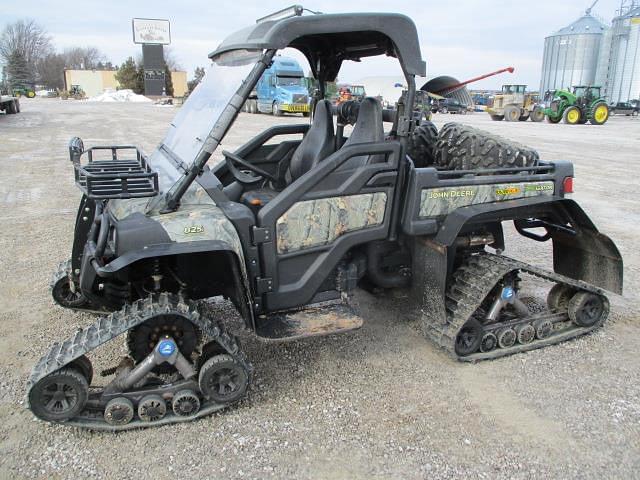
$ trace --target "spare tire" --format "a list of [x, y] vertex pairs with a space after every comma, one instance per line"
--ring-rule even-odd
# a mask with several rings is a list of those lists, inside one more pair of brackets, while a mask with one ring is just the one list
[[407, 153], [414, 163], [416, 168], [431, 166], [434, 164], [434, 151], [438, 138], [438, 131], [435, 125], [429, 121], [422, 121], [419, 126], [415, 127], [408, 139], [407, 148]]
[[537, 151], [521, 144], [475, 128], [457, 123], [447, 123], [440, 131], [434, 153], [434, 162], [436, 167], [448, 170], [468, 170], [515, 167], [525, 167], [538, 166], [539, 156]]

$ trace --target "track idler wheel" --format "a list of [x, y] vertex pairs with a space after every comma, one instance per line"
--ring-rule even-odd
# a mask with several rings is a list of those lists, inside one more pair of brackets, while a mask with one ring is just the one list
[[69, 364], [69, 367], [74, 367], [82, 373], [86, 379], [88, 384], [90, 385], [93, 379], [93, 368], [91, 363], [89, 359], [85, 355], [81, 355], [81, 356], [74, 360]]
[[473, 318], [467, 321], [458, 334], [455, 341], [455, 351], [458, 356], [467, 356], [477, 351], [481, 344], [483, 337], [483, 328], [481, 323], [477, 320]]
[[197, 414], [200, 408], [200, 401], [197, 394], [190, 390], [182, 390], [174, 396], [172, 404], [172, 409], [175, 415], [182, 417], [188, 417]]
[[536, 334], [536, 338], [541, 340], [547, 338], [552, 334], [553, 330], [553, 323], [549, 320], [540, 320], [536, 322], [535, 321], [534, 326]]
[[568, 317], [577, 325], [583, 327], [591, 327], [605, 318], [608, 310], [605, 305], [604, 297], [588, 292], [582, 291], [576, 293], [569, 302], [568, 307]]
[[119, 426], [127, 424], [133, 419], [135, 411], [132, 402], [126, 398], [123, 397], [110, 400], [105, 407], [104, 416], [105, 421], [110, 425], [115, 426]]
[[161, 420], [166, 415], [167, 408], [165, 400], [161, 396], [153, 394], [155, 395], [148, 395], [139, 402], [138, 409], [138, 415], [140, 419], [145, 422], [152, 422]]
[[88, 398], [88, 383], [86, 378], [77, 368], [63, 368], [46, 376], [36, 383], [29, 393], [29, 404], [33, 413], [39, 418], [53, 422], [60, 422], [68, 420], [78, 415], [83, 410]]
[[553, 286], [548, 293], [547, 298], [547, 304], [550, 310], [555, 311], [560, 311], [566, 309], [570, 300], [575, 292], [572, 288], [566, 285], [558, 283]]
[[517, 339], [518, 343], [523, 344], [527, 344], [531, 342], [535, 339], [536, 333], [535, 328], [530, 324], [524, 324], [516, 326], [515, 332], [516, 330]]
[[247, 371], [229, 355], [225, 354], [220, 354], [212, 357], [204, 363], [199, 374], [199, 386], [205, 398], [212, 400], [217, 403], [222, 404], [234, 402], [244, 396], [248, 388], [249, 378]]
[[496, 335], [488, 331], [482, 338], [480, 346], [480, 351], [484, 353], [489, 352], [495, 349], [498, 344], [498, 341]]
[[503, 328], [499, 333], [497, 337], [498, 341], [498, 345], [502, 348], [507, 348], [512, 347], [515, 343], [517, 339], [517, 335], [515, 330], [511, 328]]

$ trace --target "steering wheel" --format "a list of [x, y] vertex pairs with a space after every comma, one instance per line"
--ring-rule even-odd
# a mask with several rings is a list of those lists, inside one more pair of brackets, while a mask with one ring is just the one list
[[[248, 162], [234, 153], [224, 150], [221, 152], [225, 157], [225, 161], [228, 168], [236, 180], [244, 184], [251, 185], [256, 183], [263, 179], [268, 179], [274, 182], [277, 182], [277, 178], [273, 175], [258, 167]], [[257, 175], [252, 175], [237, 168], [235, 164], [240, 165], [246, 169], [256, 174]]]

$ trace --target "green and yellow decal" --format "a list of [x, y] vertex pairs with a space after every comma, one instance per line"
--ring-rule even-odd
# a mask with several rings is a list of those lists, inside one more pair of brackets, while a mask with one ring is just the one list
[[554, 195], [554, 182], [550, 181], [536, 182], [482, 185], [458, 187], [423, 189], [421, 193], [421, 202], [419, 214], [420, 219], [445, 215], [459, 208], [472, 205], [546, 195]]

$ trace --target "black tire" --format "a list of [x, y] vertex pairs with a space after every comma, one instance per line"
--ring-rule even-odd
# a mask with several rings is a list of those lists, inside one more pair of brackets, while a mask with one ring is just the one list
[[608, 304], [603, 296], [584, 291], [580, 291], [575, 294], [568, 303], [568, 316], [578, 326], [589, 328], [605, 320], [608, 314]]
[[504, 113], [504, 117], [506, 121], [511, 122], [515, 122], [519, 121], [520, 115], [520, 108], [517, 107], [512, 105], [510, 105], [505, 108]]
[[446, 114], [447, 112], [448, 114], [448, 108], [445, 106], [440, 109], [440, 113]]
[[274, 102], [272, 106], [272, 115], [278, 117], [283, 115], [283, 113], [280, 109], [277, 103], [278, 102]]
[[303, 117], [307, 118], [310, 117], [311, 113], [309, 112], [303, 112]]
[[246, 394], [249, 382], [249, 376], [247, 371], [229, 355], [225, 354], [221, 354], [213, 357], [206, 361], [200, 370], [199, 375], [199, 386], [203, 396], [208, 399], [220, 404], [224, 404], [231, 403], [240, 399]]
[[540, 122], [544, 120], [545, 116], [544, 111], [543, 109], [539, 107], [535, 107], [531, 113], [530, 116], [532, 122]]
[[562, 119], [562, 117], [558, 117], [556, 118], [549, 116], [547, 116], [547, 122], [550, 123], [555, 124], [559, 123]]
[[251, 99], [250, 101], [249, 108], [249, 112], [253, 114], [257, 114], [260, 113], [257, 106], [257, 100], [255, 99]]
[[434, 162], [437, 167], [449, 170], [470, 170], [494, 168], [519, 167], [529, 167], [538, 165], [539, 157], [537, 151], [518, 143], [490, 133], [468, 126], [457, 123], [448, 123], [441, 129], [435, 149]]
[[88, 398], [88, 381], [76, 368], [64, 368], [42, 378], [29, 392], [29, 404], [32, 411], [38, 418], [48, 421], [59, 422], [68, 420], [76, 416], [83, 410]]
[[[610, 111], [608, 105], [604, 102], [599, 102], [592, 106], [589, 116], [589, 122], [593, 125], [602, 125], [607, 122], [610, 115]], [[601, 109], [605, 112], [605, 115], [601, 117], [598, 114]]]
[[504, 119], [504, 115], [490, 115], [491, 119], [494, 121], [502, 121]]
[[527, 113], [522, 115], [519, 117], [519, 121], [527, 121], [529, 118], [530, 115], [527, 111]]
[[465, 323], [456, 336], [455, 345], [455, 350], [456, 354], [462, 357], [470, 355], [476, 352], [480, 347], [483, 337], [483, 328], [481, 323], [477, 319], [472, 318]]
[[88, 303], [86, 299], [79, 290], [78, 286], [75, 288], [75, 292], [71, 290], [70, 284], [71, 280], [67, 277], [59, 279], [55, 284], [52, 285], [52, 297], [57, 304], [65, 308], [81, 308], [87, 305]]
[[414, 162], [415, 167], [426, 167], [434, 164], [434, 152], [438, 139], [438, 131], [436, 126], [430, 121], [423, 121], [420, 125], [416, 127], [408, 139], [407, 148], [407, 153]]
[[7, 103], [9, 104], [7, 105], [5, 110], [6, 112], [6, 114], [16, 114], [17, 112], [16, 105], [16, 101], [12, 101]]
[[[574, 125], [578, 124], [583, 116], [580, 110], [577, 106], [568, 106], [563, 113], [562, 119], [565, 124]], [[575, 120], [572, 120], [572, 117], [575, 117]]]
[[21, 110], [19, 101], [17, 98], [14, 102], [14, 105], [15, 113], [20, 113]]

